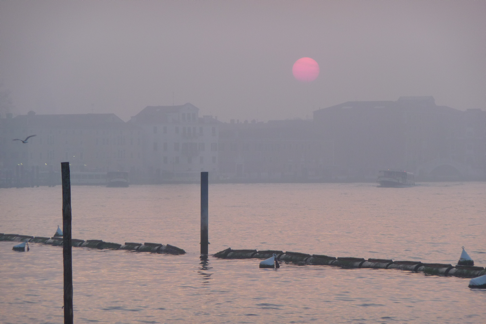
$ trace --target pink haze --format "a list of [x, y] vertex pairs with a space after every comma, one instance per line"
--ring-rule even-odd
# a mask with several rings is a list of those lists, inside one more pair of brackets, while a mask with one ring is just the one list
[[319, 73], [319, 66], [317, 62], [313, 59], [308, 57], [304, 57], [297, 60], [294, 64], [292, 70], [294, 77], [298, 80], [304, 82], [309, 82], [313, 81], [318, 77]]

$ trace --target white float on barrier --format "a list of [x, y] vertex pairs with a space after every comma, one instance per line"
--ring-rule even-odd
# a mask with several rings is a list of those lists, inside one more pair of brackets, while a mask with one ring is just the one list
[[278, 262], [276, 258], [276, 254], [273, 254], [273, 256], [265, 260], [261, 261], [259, 267], [262, 268], [274, 268], [276, 269], [280, 267]]
[[461, 254], [460, 258], [458, 262], [458, 265], [473, 266], [474, 266], [474, 262], [472, 259], [465, 250], [464, 245], [462, 248], [463, 250]]
[[63, 235], [63, 233], [58, 224], [58, 227], [54, 235], [54, 237], [62, 237]]
[[25, 252], [30, 250], [29, 245], [26, 240], [23, 242], [14, 246], [13, 249], [14, 251]]
[[471, 279], [469, 284], [469, 288], [481, 288], [486, 289], [486, 275], [485, 275]]

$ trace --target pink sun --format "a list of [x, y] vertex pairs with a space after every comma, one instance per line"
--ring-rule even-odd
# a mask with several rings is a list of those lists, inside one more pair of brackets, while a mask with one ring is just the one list
[[312, 82], [318, 77], [319, 73], [319, 66], [317, 62], [313, 59], [308, 57], [304, 57], [297, 60], [294, 64], [292, 70], [294, 76], [298, 81], [305, 82]]

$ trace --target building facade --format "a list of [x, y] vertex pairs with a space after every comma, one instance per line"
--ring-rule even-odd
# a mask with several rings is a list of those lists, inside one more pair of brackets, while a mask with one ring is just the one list
[[393, 169], [409, 171], [415, 173], [419, 181], [450, 180], [486, 180], [486, 157], [485, 153], [486, 133], [486, 112], [478, 109], [461, 111], [445, 106], [437, 106], [433, 97], [402, 97], [395, 101], [372, 101], [348, 102], [320, 110], [314, 112], [314, 123], [321, 137], [335, 142], [335, 161], [340, 173], [347, 174], [352, 178], [361, 179], [371, 178], [379, 170]]
[[[27, 185], [40, 182], [42, 185], [48, 177], [50, 182], [59, 183], [59, 176], [52, 180], [52, 174], [59, 174], [60, 162], [70, 162], [71, 173], [82, 172], [97, 172], [120, 171], [131, 172], [134, 177], [139, 173], [142, 159], [142, 131], [135, 125], [128, 124], [113, 114], [36, 115], [33, 111], [27, 114], [3, 119], [0, 134], [1, 151], [0, 156], [0, 167], [3, 181], [17, 185]], [[13, 139], [23, 139], [30, 135], [36, 135], [24, 143]]]
[[148, 106], [130, 120], [127, 124], [134, 125], [142, 130], [143, 137], [142, 146], [143, 155], [142, 168], [144, 172], [144, 182], [149, 183], [178, 182], [188, 182], [199, 181], [201, 171], [208, 171], [212, 176], [218, 173], [218, 160], [219, 121], [209, 116], [199, 117], [199, 109], [191, 104], [177, 106]]
[[[73, 179], [90, 184], [91, 178], [110, 171], [128, 172], [131, 183], [147, 183], [194, 182], [199, 181], [201, 171], [209, 171], [212, 181], [241, 182], [344, 182], [375, 181], [379, 170], [396, 169], [415, 173], [417, 181], [486, 180], [486, 112], [478, 109], [462, 111], [437, 105], [432, 97], [403, 97], [396, 101], [364, 101], [348, 102], [315, 111], [312, 120], [278, 120], [266, 122], [238, 122], [223, 123], [210, 116], [199, 116], [199, 109], [191, 104], [175, 106], [148, 106], [126, 122], [112, 114], [38, 115], [32, 112], [22, 116], [0, 118], [0, 185], [27, 185], [38, 183], [60, 182], [60, 162], [70, 161]], [[35, 134], [26, 144], [12, 139], [22, 139]]]
[[314, 181], [322, 181], [326, 178], [325, 167], [331, 165], [333, 157], [332, 142], [318, 137], [316, 133], [312, 128], [312, 122], [300, 120], [280, 121], [231, 123], [222, 125], [219, 144], [220, 174], [221, 179], [225, 181], [269, 181], [273, 182]]

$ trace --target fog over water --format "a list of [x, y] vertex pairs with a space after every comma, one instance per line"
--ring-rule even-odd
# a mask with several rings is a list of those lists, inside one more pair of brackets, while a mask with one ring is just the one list
[[[282, 264], [279, 270], [257, 268], [261, 259], [227, 260], [210, 256], [207, 264], [200, 261], [200, 187], [196, 185], [132, 186], [128, 188], [73, 186], [72, 191], [73, 238], [101, 239], [107, 242], [149, 242], [175, 245], [186, 250], [184, 256], [73, 247], [74, 323], [287, 323], [481, 323], [485, 316], [486, 291], [468, 288], [469, 278], [434, 276], [393, 269], [342, 269], [335, 266]], [[411, 188], [379, 188], [371, 184], [209, 184], [209, 254], [229, 248], [237, 249], [280, 250], [343, 257], [384, 258], [456, 265], [464, 245], [477, 267], [486, 265], [484, 182], [455, 183], [427, 183]], [[0, 241], [0, 292], [0, 323], [62, 323], [63, 309], [62, 248], [31, 242], [31, 251], [23, 253], [12, 251], [13, 242]], [[61, 220], [61, 186], [52, 187], [0, 189], [0, 232], [42, 236], [52, 236]]]
[[[232, 118], [261, 120], [311, 117], [313, 111], [350, 100], [395, 100], [401, 96], [433, 95], [437, 103], [461, 110], [486, 107], [486, 1], [422, 1], [263, 1], [228, 2], [224, 1], [125, 1], [121, 2], [103, 1], [0, 1], [0, 81], [12, 100], [14, 114], [24, 114], [31, 110], [39, 114], [62, 113], [114, 113], [126, 120], [148, 105], [166, 105], [192, 103], [205, 114], [216, 116], [225, 122]], [[313, 83], [300, 83], [292, 76], [292, 64], [301, 57], [312, 57], [320, 66], [320, 75]]]
[[[222, 260], [211, 256], [206, 264], [199, 259], [200, 219], [199, 172], [210, 172], [210, 254], [225, 249], [274, 249], [340, 257], [385, 258], [455, 265], [464, 245], [479, 266], [485, 267], [486, 113], [486, 1], [453, 0], [235, 1], [122, 1], [0, 0], [0, 232], [50, 237], [61, 222], [60, 162], [70, 162], [73, 199], [73, 237], [123, 243], [128, 241], [173, 244], [188, 252], [179, 256], [74, 248], [75, 319], [80, 323], [163, 323], [177, 321], [186, 323], [321, 322], [344, 323], [369, 322], [478, 323], [485, 317], [485, 291], [468, 289], [469, 279], [433, 276], [409, 272], [284, 264], [278, 271], [257, 269], [259, 260]], [[0, 293], [0, 323], [59, 323], [62, 317], [62, 251], [57, 247], [33, 243], [28, 254], [12, 251], [13, 242], [0, 242]], [[408, 188], [376, 188], [377, 172], [392, 169], [418, 184]], [[292, 72], [294, 62], [303, 57], [317, 61], [320, 73], [313, 82], [298, 82]], [[107, 188], [113, 175], [121, 178], [129, 188]]]

